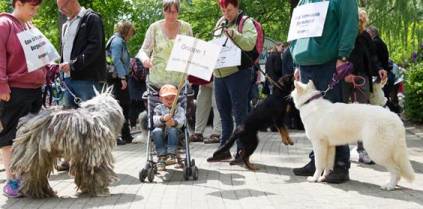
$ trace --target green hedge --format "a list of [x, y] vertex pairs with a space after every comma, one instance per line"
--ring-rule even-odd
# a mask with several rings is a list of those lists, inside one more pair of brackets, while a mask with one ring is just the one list
[[405, 114], [408, 119], [412, 121], [419, 122], [423, 122], [423, 63], [419, 63], [412, 66], [406, 71], [405, 95]]

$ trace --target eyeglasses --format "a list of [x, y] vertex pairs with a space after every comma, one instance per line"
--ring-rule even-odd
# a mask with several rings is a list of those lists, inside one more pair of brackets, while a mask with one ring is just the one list
[[169, 11], [164, 11], [165, 13], [170, 14], [177, 14], [180, 13], [176, 10], [170, 11], [172, 10], [167, 10]]

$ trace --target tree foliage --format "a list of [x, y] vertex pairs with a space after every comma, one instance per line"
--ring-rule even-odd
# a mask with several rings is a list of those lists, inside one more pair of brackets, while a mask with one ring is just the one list
[[[423, 0], [358, 0], [360, 6], [364, 7], [368, 11], [371, 23], [379, 28], [382, 34], [382, 38], [387, 42], [392, 56], [397, 61], [401, 61], [409, 56], [418, 46], [422, 42], [423, 34]], [[91, 8], [96, 11], [102, 16], [105, 26], [106, 39], [113, 34], [115, 24], [120, 20], [125, 19], [133, 22], [137, 32], [128, 44], [131, 54], [134, 55], [140, 47], [143, 41], [145, 32], [150, 24], [159, 19], [163, 18], [161, 0], [80, 0], [81, 5], [87, 8]], [[291, 13], [293, 9], [297, 4], [299, 0], [242, 0], [240, 8], [247, 14], [262, 23], [266, 35], [274, 40], [285, 41], [288, 33]], [[212, 31], [221, 14], [216, 0], [183, 0], [180, 15], [180, 19], [187, 21], [192, 25], [194, 34], [196, 37], [207, 40], [212, 39]], [[61, 18], [57, 8], [56, 1], [52, 0], [45, 0], [42, 5], [39, 11], [39, 15], [35, 18], [34, 22], [46, 35], [53, 42], [56, 47], [59, 47], [60, 37], [60, 28]], [[9, 0], [0, 0], [0, 11], [7, 11], [8, 4]]]

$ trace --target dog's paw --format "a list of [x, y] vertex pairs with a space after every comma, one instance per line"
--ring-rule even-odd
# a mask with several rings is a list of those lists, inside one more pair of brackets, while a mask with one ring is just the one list
[[326, 178], [326, 176], [320, 176], [317, 181], [318, 182], [324, 182]]
[[396, 187], [397, 186], [390, 183], [388, 183], [382, 186], [381, 187], [382, 190], [391, 191], [395, 190]]
[[318, 178], [313, 177], [315, 176], [309, 176], [311, 177], [307, 177], [307, 181], [310, 182], [314, 182], [312, 183], [317, 182]]

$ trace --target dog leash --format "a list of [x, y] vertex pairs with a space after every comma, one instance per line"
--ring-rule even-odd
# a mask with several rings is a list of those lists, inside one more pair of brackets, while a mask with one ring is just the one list
[[79, 105], [82, 101], [80, 97], [76, 96], [71, 90], [64, 80], [64, 74], [62, 73], [61, 72], [59, 77], [60, 79], [60, 85], [74, 98], [73, 100], [76, 105], [79, 106]]
[[327, 89], [324, 91], [322, 91], [322, 95], [324, 96], [328, 93], [327, 92], [333, 89], [335, 85], [336, 85], [343, 79], [348, 75], [352, 73], [353, 69], [353, 65], [351, 62], [347, 62], [337, 67], [335, 72], [333, 73], [332, 78], [328, 85]]

